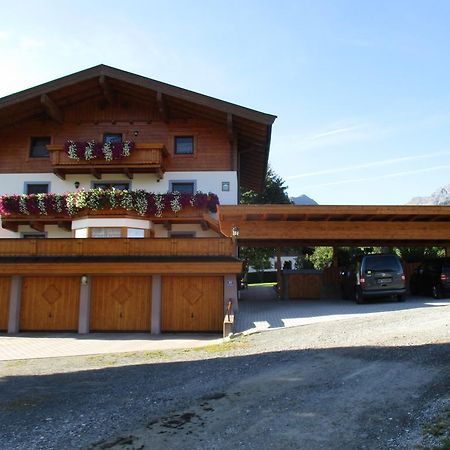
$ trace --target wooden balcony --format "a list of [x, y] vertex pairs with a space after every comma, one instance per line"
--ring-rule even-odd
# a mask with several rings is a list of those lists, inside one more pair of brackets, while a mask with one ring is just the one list
[[132, 179], [135, 173], [155, 173], [160, 180], [166, 170], [168, 156], [168, 152], [163, 144], [153, 143], [137, 143], [130, 156], [120, 159], [109, 161], [99, 158], [88, 160], [75, 160], [68, 157], [63, 145], [48, 145], [53, 172], [63, 180], [67, 174], [90, 174], [99, 180], [106, 173], [114, 174], [121, 173], [125, 174], [128, 178]]
[[54, 238], [56, 239], [0, 239], [0, 257], [11, 256], [129, 256], [220, 256], [234, 256], [235, 247], [231, 238], [182, 238], [178, 239], [170, 238], [120, 239], [122, 238], [96, 239]]

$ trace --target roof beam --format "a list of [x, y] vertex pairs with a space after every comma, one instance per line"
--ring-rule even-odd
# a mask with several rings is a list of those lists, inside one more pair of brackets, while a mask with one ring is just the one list
[[40, 98], [41, 105], [43, 106], [48, 116], [52, 119], [60, 124], [64, 123], [64, 116], [62, 111], [61, 110], [51, 98], [46, 94], [42, 94]]
[[115, 96], [112, 88], [110, 84], [104, 75], [99, 76], [99, 84], [101, 88], [103, 96], [107, 100], [110, 105], [113, 105], [115, 102]]
[[227, 113], [227, 127], [228, 139], [231, 144], [235, 143], [234, 142], [235, 136], [235, 132], [233, 122], [233, 116], [231, 113]]
[[157, 95], [156, 98], [159, 112], [160, 116], [165, 123], [168, 123], [170, 119], [169, 112], [166, 101], [165, 100], [162, 93], [159, 91], [157, 91]]

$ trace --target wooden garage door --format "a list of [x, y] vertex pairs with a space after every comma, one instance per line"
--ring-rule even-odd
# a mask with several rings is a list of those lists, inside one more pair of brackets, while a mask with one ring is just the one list
[[150, 331], [151, 323], [151, 287], [152, 289], [151, 277], [114, 277], [94, 277], [92, 281], [90, 327], [91, 331]]
[[78, 327], [79, 307], [80, 277], [26, 277], [23, 279], [21, 304], [20, 325], [20, 331], [76, 331]]
[[8, 324], [9, 301], [10, 291], [11, 278], [7, 277], [0, 277], [0, 331], [7, 330]]
[[171, 277], [163, 277], [162, 282], [162, 302], [161, 325], [162, 331], [220, 331], [222, 327], [224, 314], [223, 311], [223, 277], [204, 277], [175, 276]]

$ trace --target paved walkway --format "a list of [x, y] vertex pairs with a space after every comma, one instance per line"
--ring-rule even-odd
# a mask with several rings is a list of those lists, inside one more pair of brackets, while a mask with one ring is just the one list
[[[421, 297], [410, 297], [403, 303], [380, 301], [362, 305], [358, 305], [348, 301], [334, 299], [320, 300], [277, 300], [272, 287], [251, 287], [241, 292], [240, 309], [237, 317], [236, 332], [248, 332], [296, 326], [326, 321], [338, 320], [378, 313], [415, 308], [424, 308], [433, 306], [450, 304], [450, 299], [441, 300]], [[220, 335], [198, 334], [165, 334], [158, 336], [142, 333], [119, 333], [115, 334], [97, 333], [86, 335], [79, 335], [72, 333], [29, 333], [16, 336], [0, 334], [0, 361], [23, 359], [44, 358], [142, 351], [159, 351], [197, 347], [222, 342]]]
[[166, 334], [159, 336], [141, 333], [136, 334], [128, 333], [113, 334], [105, 333], [98, 333], [86, 335], [79, 335], [72, 333], [29, 333], [16, 336], [0, 335], [0, 361], [23, 359], [45, 358], [126, 352], [145, 351], [161, 351], [171, 349], [179, 349], [199, 347], [223, 341], [218, 335], [202, 334]]
[[277, 300], [273, 287], [261, 286], [255, 286], [241, 292], [235, 332], [250, 332], [296, 326], [327, 321], [347, 319], [370, 314], [383, 313], [400, 310], [429, 307], [450, 304], [450, 299], [435, 300], [431, 298], [421, 297], [408, 297], [405, 302], [400, 303], [382, 299], [359, 305], [350, 301], [335, 299], [305, 300]]

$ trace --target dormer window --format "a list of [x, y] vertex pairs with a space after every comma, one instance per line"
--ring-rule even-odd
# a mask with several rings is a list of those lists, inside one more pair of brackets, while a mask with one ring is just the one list
[[122, 134], [112, 133], [105, 133], [103, 136], [103, 142], [105, 143], [122, 142]]
[[47, 145], [51, 143], [51, 138], [47, 136], [41, 137], [31, 137], [30, 149], [29, 154], [30, 158], [35, 158], [48, 157], [49, 155], [47, 148]]
[[177, 155], [186, 155], [193, 154], [194, 152], [194, 140], [193, 136], [176, 136], [175, 139], [175, 148], [174, 153]]

